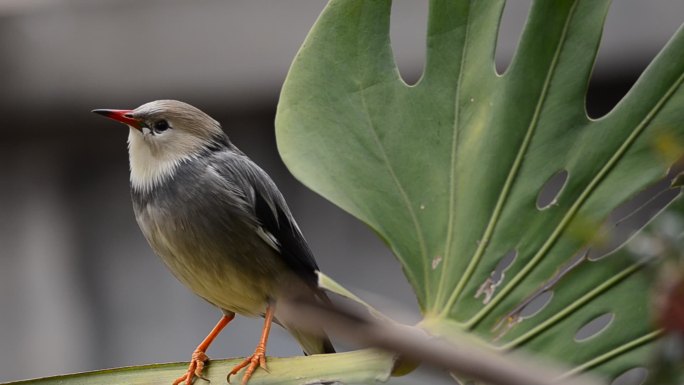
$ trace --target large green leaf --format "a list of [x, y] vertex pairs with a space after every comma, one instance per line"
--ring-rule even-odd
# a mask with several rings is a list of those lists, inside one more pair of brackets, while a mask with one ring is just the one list
[[[373, 383], [379, 381], [386, 381], [389, 377], [394, 358], [391, 354], [383, 353], [369, 349], [346, 353], [285, 358], [268, 357], [268, 366], [271, 373], [258, 369], [248, 383], [252, 385], [267, 385], [271, 384], [288, 385], [312, 384], [322, 380], [339, 381], [346, 383]], [[11, 383], [15, 385], [56, 385], [61, 384], [84, 385], [118, 385], [122, 384], [133, 385], [169, 385], [186, 371], [188, 362], [181, 363], [156, 364], [50, 377]], [[212, 360], [203, 373], [213, 384], [225, 384], [227, 374], [231, 368], [241, 362], [243, 358], [225, 360]], [[241, 373], [232, 378], [233, 384], [240, 379]], [[201, 380], [195, 380], [195, 384], [202, 383]]]
[[[591, 243], [591, 235], [617, 206], [665, 175], [674, 158], [655, 150], [660, 145], [684, 140], [684, 32], [678, 32], [613, 111], [596, 121], [586, 117], [585, 95], [609, 5], [609, 0], [535, 0], [515, 57], [504, 75], [496, 74], [493, 60], [499, 23], [505, 0], [431, 0], [430, 4], [425, 72], [415, 87], [404, 84], [397, 70], [389, 41], [390, 0], [332, 0], [314, 26], [294, 62], [283, 88], [276, 120], [278, 146], [285, 163], [300, 181], [371, 226], [394, 251], [415, 291], [425, 319], [422, 325], [438, 335], [454, 329], [470, 331], [505, 349], [524, 348], [564, 362], [576, 372], [592, 370], [611, 378], [632, 367], [645, 364], [650, 344], [658, 335], [648, 316], [650, 282], [641, 269], [645, 264], [618, 252], [595, 262], [573, 258]], [[551, 206], [542, 210], [536, 206], [538, 194], [547, 181], [562, 170], [568, 173], [566, 184]], [[611, 312], [614, 320], [601, 335], [576, 343], [574, 334], [593, 318]], [[489, 286], [491, 301], [475, 296], [485, 286], [502, 257], [514, 249], [518, 255], [498, 284]], [[520, 318], [516, 308], [542, 291], [554, 292], [550, 304], [531, 318]], [[564, 272], [574, 259], [580, 263]]]

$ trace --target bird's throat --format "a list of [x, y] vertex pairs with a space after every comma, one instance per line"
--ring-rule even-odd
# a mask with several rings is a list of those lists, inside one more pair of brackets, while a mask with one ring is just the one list
[[172, 152], [156, 151], [145, 140], [141, 134], [133, 129], [130, 130], [128, 142], [130, 173], [130, 180], [131, 186], [136, 192], [143, 193], [148, 193], [173, 177], [178, 167], [184, 162], [193, 158], [189, 155], [177, 154]]

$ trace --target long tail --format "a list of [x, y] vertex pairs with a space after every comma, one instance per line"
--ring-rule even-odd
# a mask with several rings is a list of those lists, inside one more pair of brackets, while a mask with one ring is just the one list
[[[335, 349], [329, 338], [325, 333], [322, 328], [314, 333], [302, 331], [293, 326], [277, 320], [275, 321], [285, 328], [298, 342], [302, 347], [305, 355], [336, 353]], [[319, 300], [325, 303], [330, 303], [330, 300], [322, 290], [314, 289], [313, 294]], [[311, 292], [307, 294], [308, 296]]]
[[326, 335], [322, 333], [318, 335], [304, 332], [296, 329], [285, 326], [285, 327], [301, 345], [306, 355], [335, 353], [335, 350], [330, 340]]

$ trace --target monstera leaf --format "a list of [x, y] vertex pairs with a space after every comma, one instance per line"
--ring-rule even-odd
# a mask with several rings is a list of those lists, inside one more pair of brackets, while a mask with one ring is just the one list
[[649, 218], [679, 194], [679, 188], [667, 189], [638, 210], [624, 210], [624, 204], [660, 179], [675, 177], [670, 168], [680, 151], [660, 151], [684, 140], [684, 33], [680, 30], [646, 70], [630, 92], [608, 115], [593, 121], [585, 112], [585, 95], [610, 1], [606, 0], [535, 0], [512, 64], [502, 76], [495, 72], [494, 55], [498, 27], [505, 1], [431, 0], [424, 75], [414, 87], [403, 83], [395, 64], [389, 38], [390, 0], [332, 0], [318, 20], [293, 63], [282, 91], [276, 122], [278, 146], [286, 165], [303, 183], [368, 224], [392, 248], [415, 292], [425, 319], [420, 325], [435, 334], [447, 335], [452, 331], [471, 332], [502, 350], [523, 349], [561, 362], [573, 369], [568, 374], [592, 371], [610, 379], [647, 362], [649, 349], [660, 334], [649, 315], [649, 276], [643, 272], [647, 262], [616, 250], [626, 238], [616, 243], [604, 221], [619, 224], [644, 215]]

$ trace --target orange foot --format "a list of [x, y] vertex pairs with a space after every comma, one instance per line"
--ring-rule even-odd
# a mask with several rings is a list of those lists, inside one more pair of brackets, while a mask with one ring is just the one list
[[187, 372], [182, 376], [177, 379], [173, 382], [173, 385], [180, 385], [183, 381], [187, 385], [191, 385], [195, 376], [206, 381], [210, 381], [207, 378], [203, 377], [202, 372], [204, 368], [205, 364], [209, 359], [207, 355], [203, 351], [199, 350], [195, 350], [192, 355], [190, 363]]
[[227, 376], [227, 380], [230, 384], [230, 377], [238, 373], [242, 369], [246, 367], [247, 368], [242, 378], [241, 384], [246, 385], [253, 374], [258, 367], [260, 367], [268, 373], [268, 369], [266, 363], [265, 348], [259, 345], [252, 356], [247, 358], [239, 364], [235, 366]]
[[205, 353], [209, 346], [224, 327], [234, 318], [234, 314], [223, 315], [223, 316], [208, 335], [197, 347], [193, 353], [191, 359], [187, 372], [182, 376], [174, 381], [172, 385], [180, 385], [183, 381], [187, 385], [191, 385], [195, 376], [206, 381], [210, 381], [208, 379], [202, 376], [202, 372], [209, 357]]
[[243, 368], [247, 367], [242, 379], [241, 384], [246, 385], [253, 374], [258, 367], [262, 368], [268, 373], [268, 369], [266, 363], [266, 356], [265, 354], [268, 337], [273, 317], [273, 308], [269, 305], [264, 316], [265, 320], [260, 341], [255, 350], [254, 354], [235, 366], [227, 376], [228, 383], [230, 383], [230, 377], [238, 373]]

